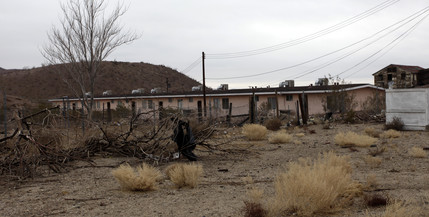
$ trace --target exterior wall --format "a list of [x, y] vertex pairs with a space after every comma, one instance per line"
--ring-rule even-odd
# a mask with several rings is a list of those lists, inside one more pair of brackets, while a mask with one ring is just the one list
[[425, 128], [429, 123], [428, 119], [429, 113], [429, 89], [421, 88], [415, 88], [411, 89], [386, 90], [386, 123], [391, 122], [394, 117], [399, 117], [404, 123], [404, 128], [408, 130], [425, 130]]
[[[95, 105], [95, 110], [101, 111], [104, 107], [106, 111], [109, 103], [111, 109], [116, 109], [120, 104], [130, 109], [132, 108], [132, 104], [135, 103], [135, 111], [142, 112], [146, 112], [159, 109], [161, 102], [163, 108], [179, 109], [189, 113], [191, 112], [196, 113], [198, 108], [198, 102], [200, 101], [203, 110], [203, 97], [198, 95], [180, 96], [179, 97], [171, 96], [152, 96], [130, 97], [113, 97], [110, 99], [96, 98]], [[251, 93], [237, 95], [230, 94], [218, 95], [207, 95], [207, 116], [216, 117], [226, 116], [229, 111], [229, 103], [232, 103], [232, 115], [238, 115], [249, 114], [249, 103], [252, 96]], [[278, 109], [281, 111], [288, 111], [296, 112], [296, 104], [301, 93], [288, 93], [286, 92], [280, 93], [276, 96], [274, 92], [268, 92], [264, 93], [256, 93], [257, 99], [256, 103], [258, 110], [263, 103], [268, 103], [270, 100], [274, 101], [277, 96]], [[309, 115], [325, 113], [323, 106], [323, 99], [327, 97], [327, 93], [315, 93], [307, 92]], [[363, 102], [367, 100], [367, 97], [372, 96], [376, 90], [384, 94], [384, 90], [367, 87], [348, 91], [354, 95], [357, 106], [355, 110], [359, 111]], [[75, 103], [75, 109], [81, 109], [81, 102], [71, 100], [67, 109], [73, 109], [72, 104]], [[270, 113], [275, 114], [277, 106], [271, 105]], [[63, 106], [63, 101], [56, 101], [52, 104]], [[152, 107], [148, 105], [152, 102]]]

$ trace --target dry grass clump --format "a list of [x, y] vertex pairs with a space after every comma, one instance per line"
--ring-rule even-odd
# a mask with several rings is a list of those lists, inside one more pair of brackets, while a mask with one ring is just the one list
[[334, 153], [330, 152], [319, 155], [318, 159], [312, 161], [308, 158], [299, 160], [299, 162], [291, 163], [288, 167], [287, 172], [281, 173], [275, 178], [275, 197], [269, 208], [269, 216], [280, 216], [286, 213], [295, 213], [300, 216], [309, 216], [318, 213], [328, 213], [337, 211], [349, 203], [354, 196], [362, 192], [362, 186], [351, 178], [352, 169], [348, 161], [350, 159], [345, 156], [336, 156]]
[[253, 178], [249, 175], [245, 176], [247, 177], [242, 177], [241, 179], [244, 184], [253, 184], [254, 182]]
[[386, 130], [393, 129], [398, 131], [402, 131], [404, 127], [404, 123], [401, 118], [397, 117], [393, 117], [392, 120], [393, 121], [388, 122], [385, 124], [385, 128]]
[[245, 124], [242, 128], [242, 133], [245, 135], [248, 140], [255, 141], [264, 140], [266, 137], [268, 131], [266, 127], [258, 124]]
[[282, 125], [281, 120], [276, 118], [272, 119], [266, 120], [264, 124], [267, 129], [272, 131], [276, 131], [279, 130]]
[[143, 191], [156, 190], [158, 185], [157, 181], [161, 179], [162, 175], [160, 171], [152, 166], [144, 163], [142, 165], [136, 168], [136, 170], [127, 164], [120, 165], [119, 167], [115, 169], [111, 172], [112, 174], [124, 190], [139, 191]]
[[181, 163], [181, 164], [172, 165], [166, 169], [166, 174], [175, 185], [177, 188], [188, 187], [192, 188], [196, 187], [199, 183], [202, 175], [203, 173], [203, 169], [201, 165], [192, 163], [190, 164], [185, 164]]
[[424, 149], [420, 147], [412, 147], [409, 151], [410, 156], [417, 158], [426, 158], [428, 155]]
[[302, 141], [298, 140], [294, 140], [293, 143], [296, 145], [302, 145], [303, 144]]
[[251, 190], [247, 192], [247, 200], [244, 201], [245, 206], [243, 207], [242, 212], [243, 212], [245, 217], [263, 217], [267, 216], [267, 212], [264, 208], [261, 202], [263, 195], [264, 191], [262, 189], [256, 188], [252, 188]]
[[341, 132], [337, 134], [334, 138], [335, 143], [341, 146], [350, 146], [367, 147], [377, 142], [377, 139], [366, 135], [360, 135], [356, 133], [349, 131], [345, 133]]
[[378, 183], [377, 178], [375, 174], [369, 174], [366, 178], [366, 183], [364, 187], [365, 189], [369, 190], [378, 186]]
[[292, 140], [292, 135], [289, 134], [284, 131], [280, 131], [270, 135], [268, 139], [269, 143], [273, 144], [290, 143]]
[[298, 133], [296, 134], [295, 135], [295, 136], [300, 137], [304, 137], [306, 135], [303, 133]]
[[390, 129], [384, 132], [379, 136], [382, 138], [398, 138], [402, 135], [401, 134], [400, 132], [393, 129]]
[[367, 206], [374, 207], [382, 206], [386, 206], [388, 201], [388, 198], [386, 196], [379, 194], [375, 194], [377, 193], [373, 194], [365, 195], [364, 200]]
[[422, 209], [420, 207], [411, 205], [405, 205], [404, 202], [399, 202], [395, 201], [387, 206], [384, 212], [380, 214], [368, 214], [368, 210], [366, 216], [371, 217], [407, 217], [426, 216], [422, 213]]
[[374, 157], [369, 155], [364, 157], [364, 161], [372, 168], [375, 168], [380, 166], [382, 162], [382, 158], [378, 157]]
[[382, 133], [381, 131], [374, 129], [376, 128], [370, 127], [366, 127], [364, 130], [365, 134], [367, 134], [367, 135], [375, 138], [379, 138], [381, 133]]

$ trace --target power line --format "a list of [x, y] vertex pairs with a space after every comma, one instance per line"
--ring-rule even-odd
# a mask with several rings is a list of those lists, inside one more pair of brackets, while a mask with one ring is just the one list
[[[330, 62], [322, 64], [322, 66], [310, 71], [303, 74], [297, 76], [292, 79], [297, 79], [314, 72], [324, 68], [337, 62], [351, 55], [356, 53], [361, 50], [371, 45], [377, 41], [378, 41], [391, 33], [397, 30], [401, 27], [415, 19], [428, 11], [429, 9], [426, 9], [424, 12], [416, 17], [413, 18], [403, 24], [399, 26], [387, 33], [382, 36], [363, 46], [340, 57]], [[405, 33], [409, 31], [409, 28], [407, 31], [401, 34], [401, 36], [405, 34]], [[423, 17], [423, 19], [426, 18], [427, 15]], [[344, 72], [341, 73], [337, 75], [340, 75]], [[420, 21], [418, 23], [422, 21], [420, 19]], [[346, 70], [347, 71], [350, 69]]]
[[[211, 80], [221, 80], [234, 79], [254, 77], [264, 75], [297, 67], [314, 61], [334, 54], [363, 42], [370, 39], [391, 28], [399, 24], [402, 24], [397, 27], [382, 36], [358, 49], [349, 53], [330, 63], [326, 63], [322, 64], [322, 67], [316, 69], [306, 73], [303, 75], [309, 74], [315, 71], [319, 70], [332, 64], [353, 54], [365, 48], [398, 29], [408, 23], [417, 18], [428, 11], [429, 7], [423, 9], [397, 22], [371, 35], [365, 38], [358, 41], [336, 50], [320, 56], [300, 63], [293, 65], [273, 70], [265, 72], [249, 75], [218, 78], [205, 78]], [[299, 73], [295, 75], [303, 74]], [[298, 78], [303, 76], [299, 76]]]
[[200, 64], [202, 60], [200, 56], [199, 58], [198, 58], [192, 63], [187, 67], [179, 72], [183, 73], [181, 74], [185, 74], [187, 73], [193, 69]]
[[[388, 34], [389, 34], [415, 19], [419, 17], [429, 11], [429, 7], [427, 7], [417, 13], [420, 13], [415, 17], [409, 20], [403, 24], [393, 30], [392, 30], [384, 35], [364, 46], [356, 50], [350, 52], [336, 59], [329, 62], [326, 62], [320, 65], [314, 69], [306, 72], [302, 73], [295, 74], [293, 79], [297, 79], [307, 75], [324, 68], [337, 62], [365, 48], [374, 43], [374, 42], [379, 40]], [[401, 38], [402, 36], [410, 34], [409, 33], [409, 32], [415, 29], [417, 25], [421, 23], [429, 14], [426, 14], [423, 18], [418, 21], [414, 25], [392, 41], [386, 46], [382, 49], [384, 49]], [[354, 66], [353, 68], [365, 61], [376, 54], [380, 52], [380, 50], [374, 54], [370, 55], [370, 56], [360, 63]], [[343, 74], [341, 73], [336, 76]], [[351, 69], [351, 68], [349, 69], [345, 71], [347, 71]]]
[[381, 49], [371, 55], [367, 58], [357, 64], [342, 72], [336, 75], [337, 76], [338, 76], [356, 67], [369, 59], [373, 57], [385, 49], [392, 45], [392, 46], [378, 57], [369, 63], [369, 64], [357, 71], [352, 73], [346, 77], [344, 78], [347, 78], [362, 70], [370, 65], [379, 59], [386, 54], [391, 50], [409, 35], [410, 35], [412, 31], [414, 31], [421, 22], [429, 16], [429, 14], [427, 14], [409, 29], [405, 32], [396, 38]]
[[229, 53], [210, 54], [206, 54], [208, 59], [219, 59], [236, 58], [257, 55], [274, 51], [297, 45], [317, 38], [333, 32], [346, 27], [378, 12], [398, 2], [400, 0], [389, 0], [384, 2], [364, 12], [330, 27], [327, 28], [306, 36], [293, 40], [283, 43], [263, 48], [253, 50], [237, 52]]

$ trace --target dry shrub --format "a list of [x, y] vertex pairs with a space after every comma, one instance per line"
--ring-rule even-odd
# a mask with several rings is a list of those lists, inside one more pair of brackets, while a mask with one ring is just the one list
[[388, 122], [385, 124], [385, 128], [386, 130], [393, 129], [398, 131], [402, 131], [404, 127], [404, 123], [401, 118], [397, 117], [393, 117], [392, 120], [393, 121]]
[[169, 179], [171, 176], [171, 172], [175, 169], [181, 167], [183, 167], [184, 163], [175, 163], [171, 164], [165, 168], [164, 172]]
[[284, 131], [280, 131], [273, 134], [272, 133], [268, 139], [269, 143], [274, 144], [288, 143], [292, 141], [292, 136]]
[[244, 201], [245, 206], [244, 207], [242, 210], [243, 214], [244, 212], [244, 217], [263, 217], [267, 216], [267, 212], [262, 206], [262, 204], [258, 203], [253, 203], [248, 201]]
[[127, 164], [120, 165], [120, 166], [112, 171], [112, 174], [124, 190], [138, 191], [142, 191], [157, 190], [157, 181], [161, 180], [162, 175], [160, 171], [150, 165], [143, 163], [142, 165], [136, 168], [136, 170]]
[[349, 131], [345, 133], [341, 132], [337, 134], [334, 138], [335, 143], [341, 146], [350, 146], [367, 147], [377, 142], [377, 139], [366, 135], [360, 135], [350, 131]]
[[410, 156], [417, 158], [426, 158], [428, 154], [426, 152], [423, 148], [419, 147], [412, 147], [409, 151]]
[[256, 187], [252, 187], [247, 193], [247, 197], [246, 197], [249, 202], [256, 203], [260, 203], [263, 197], [264, 191], [265, 190]]
[[368, 214], [368, 210], [366, 216], [371, 217], [408, 217], [425, 216], [420, 212], [422, 211], [420, 207], [411, 205], [406, 205], [402, 202], [395, 201], [387, 206], [386, 207], [385, 211], [383, 213], [374, 215], [375, 214]]
[[306, 135], [303, 133], [298, 133], [296, 134], [295, 135], [295, 136], [300, 137], [304, 137]]
[[381, 133], [382, 133], [381, 131], [374, 129], [376, 128], [370, 127], [368, 127], [364, 129], [365, 134], [367, 134], [367, 135], [375, 138], [379, 138]]
[[264, 126], [257, 124], [245, 124], [242, 128], [242, 132], [246, 137], [248, 140], [255, 141], [263, 140], [266, 138], [267, 132], [267, 128]]
[[372, 169], [373, 168], [379, 167], [382, 162], [382, 159], [379, 157], [375, 157], [371, 156], [367, 155], [369, 156], [364, 157], [364, 160], [368, 166], [369, 165]]
[[187, 187], [194, 188], [199, 184], [201, 177], [203, 173], [203, 169], [201, 165], [192, 163], [190, 164], [185, 164], [181, 163], [173, 166], [172, 164], [171, 169], [166, 172], [171, 181], [174, 183], [177, 188]]
[[270, 119], [266, 121], [265, 122], [265, 126], [268, 130], [275, 131], [279, 130], [282, 125], [281, 120], [276, 118], [274, 119]]
[[368, 152], [368, 154], [374, 157], [378, 155], [380, 155], [386, 151], [386, 146], [384, 146], [378, 147], [378, 146], [374, 149], [370, 149]]
[[364, 187], [364, 188], [368, 190], [374, 188], [378, 186], [378, 183], [377, 178], [375, 174], [369, 174], [366, 179], [366, 183]]
[[253, 178], [249, 175], [245, 176], [247, 177], [243, 177], [240, 179], [244, 182], [242, 183], [249, 184], [253, 184], [254, 182]]
[[396, 130], [392, 129], [390, 129], [384, 132], [379, 136], [382, 138], [387, 138], [385, 139], [392, 138], [399, 138], [401, 135], [401, 133]]
[[298, 140], [294, 140], [293, 143], [296, 145], [302, 145], [303, 144], [302, 141]]
[[275, 178], [275, 197], [269, 209], [270, 216], [278, 216], [282, 215], [286, 212], [290, 213], [294, 212], [302, 216], [309, 216], [318, 213], [328, 213], [338, 211], [350, 202], [353, 197], [362, 192], [362, 188], [360, 184], [353, 180], [351, 176], [352, 169], [348, 161], [350, 159], [345, 156], [336, 156], [333, 152], [320, 154], [316, 160], [312, 161], [308, 158], [299, 160], [299, 162], [289, 164], [287, 172], [281, 173]]
[[388, 199], [387, 197], [380, 194], [368, 194], [370, 195], [365, 195], [364, 200], [367, 206], [373, 207], [382, 206], [386, 206], [388, 201]]
[[246, 196], [247, 200], [243, 201], [245, 205], [241, 212], [243, 212], [245, 217], [262, 217], [267, 216], [267, 212], [263, 207], [261, 203], [263, 196], [264, 191], [261, 189], [257, 188], [253, 188], [249, 191], [248, 191]]

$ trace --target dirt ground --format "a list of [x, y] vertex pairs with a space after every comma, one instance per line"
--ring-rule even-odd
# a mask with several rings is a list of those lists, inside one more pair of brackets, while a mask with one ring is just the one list
[[[74, 169], [69, 172], [61, 174], [52, 173], [20, 183], [8, 183], [0, 186], [0, 216], [191, 216], [200, 217], [223, 216], [243, 216], [242, 210], [246, 197], [246, 192], [253, 187], [264, 189], [266, 201], [274, 195], [274, 179], [279, 172], [285, 170], [285, 165], [302, 157], [316, 158], [319, 153], [332, 150], [339, 155], [350, 155], [353, 169], [353, 178], [365, 185], [369, 177], [376, 177], [377, 186], [370, 190], [363, 192], [368, 195], [372, 191], [422, 208], [429, 213], [429, 158], [414, 158], [408, 152], [412, 146], [429, 147], [429, 132], [401, 132], [401, 137], [393, 139], [378, 139], [377, 147], [385, 146], [386, 150], [379, 156], [382, 160], [380, 165], [368, 163], [365, 158], [374, 147], [350, 149], [340, 147], [334, 143], [334, 137], [338, 132], [353, 131], [361, 134], [365, 128], [370, 126], [382, 130], [383, 124], [357, 124], [353, 125], [333, 124], [331, 129], [323, 129], [321, 125], [312, 125], [307, 128], [297, 128], [287, 131], [295, 137], [292, 144], [270, 144], [266, 141], [248, 142], [242, 137], [240, 128], [231, 128], [219, 131], [219, 135], [240, 140], [221, 146], [223, 151], [209, 152], [202, 148], [195, 151], [204, 169], [204, 176], [200, 185], [194, 189], [175, 189], [170, 181], [164, 180], [156, 191], [144, 192], [130, 192], [122, 190], [111, 174], [112, 169], [125, 162], [135, 165], [142, 163], [138, 160], [129, 158], [95, 158], [96, 166], [94, 167], [85, 162], [73, 162]], [[334, 216], [365, 216], [366, 212], [373, 213], [382, 213], [385, 207], [375, 208], [367, 207], [362, 200], [363, 196], [355, 199], [353, 204]], [[156, 166], [162, 170], [171, 163]], [[248, 176], [252, 177], [253, 183], [245, 181]], [[185, 158], [177, 161], [186, 162]]]

